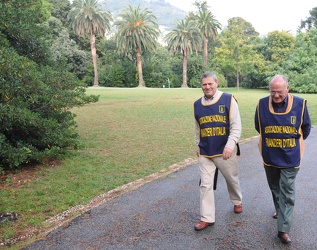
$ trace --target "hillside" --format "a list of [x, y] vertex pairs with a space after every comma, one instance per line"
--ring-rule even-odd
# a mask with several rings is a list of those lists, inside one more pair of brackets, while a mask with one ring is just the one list
[[106, 0], [106, 4], [105, 9], [111, 12], [115, 18], [119, 14], [121, 10], [128, 8], [129, 5], [136, 7], [140, 5], [140, 9], [148, 8], [155, 15], [157, 19], [157, 23], [161, 26], [170, 28], [175, 27], [175, 22], [181, 20], [186, 16], [186, 12], [168, 3], [163, 0], [120, 0], [122, 1], [114, 0]]

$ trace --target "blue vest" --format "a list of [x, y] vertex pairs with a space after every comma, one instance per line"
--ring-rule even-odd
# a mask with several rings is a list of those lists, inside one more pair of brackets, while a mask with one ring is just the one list
[[272, 105], [272, 101], [270, 96], [260, 99], [258, 106], [258, 115], [260, 131], [260, 150], [264, 164], [270, 166], [284, 168], [290, 168], [299, 167], [301, 162], [303, 139], [301, 129], [302, 120], [305, 104], [305, 100], [299, 97], [293, 96], [289, 94], [288, 97], [288, 104], [285, 113], [275, 113]]
[[218, 102], [208, 105], [202, 105], [202, 99], [198, 99], [194, 104], [194, 115], [197, 123], [199, 127], [200, 134], [199, 149], [199, 155], [206, 157], [213, 157], [222, 155], [223, 151], [228, 139], [230, 130], [230, 123], [229, 118], [232, 95], [227, 93], [223, 93], [217, 101]]

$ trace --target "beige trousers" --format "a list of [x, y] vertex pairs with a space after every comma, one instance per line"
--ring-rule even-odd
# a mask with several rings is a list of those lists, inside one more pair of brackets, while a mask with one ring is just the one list
[[227, 160], [223, 160], [222, 156], [211, 158], [206, 158], [200, 156], [198, 160], [199, 164], [201, 180], [200, 189], [200, 209], [201, 221], [203, 221], [211, 223], [215, 222], [215, 206], [213, 184], [214, 186], [214, 176], [217, 167], [224, 177], [226, 181], [230, 199], [234, 205], [240, 205], [242, 202], [242, 196], [239, 183], [237, 158], [236, 153], [237, 149], [236, 146], [232, 156]]

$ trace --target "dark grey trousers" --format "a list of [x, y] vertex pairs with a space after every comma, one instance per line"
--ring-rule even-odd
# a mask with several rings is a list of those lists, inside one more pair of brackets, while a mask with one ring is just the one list
[[296, 176], [300, 168], [278, 168], [274, 167], [264, 166], [269, 187], [271, 191], [275, 208], [279, 213], [277, 223], [279, 232], [284, 232], [288, 233], [290, 230], [293, 218], [293, 212], [295, 201], [295, 182]]

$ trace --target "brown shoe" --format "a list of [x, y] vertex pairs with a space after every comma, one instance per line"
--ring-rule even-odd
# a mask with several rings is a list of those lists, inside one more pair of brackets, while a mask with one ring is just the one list
[[282, 232], [278, 232], [278, 236], [281, 240], [283, 243], [287, 244], [291, 243], [291, 239], [289, 235], [287, 234], [289, 233]]
[[202, 221], [201, 221], [194, 226], [194, 227], [196, 231], [200, 231], [208, 227], [209, 226], [215, 225], [213, 224], [215, 223], [210, 223]]
[[242, 211], [242, 204], [238, 205], [234, 205], [234, 212], [237, 213], [241, 213]]
[[274, 220], [275, 219], [278, 219], [278, 211], [276, 211], [273, 215]]

